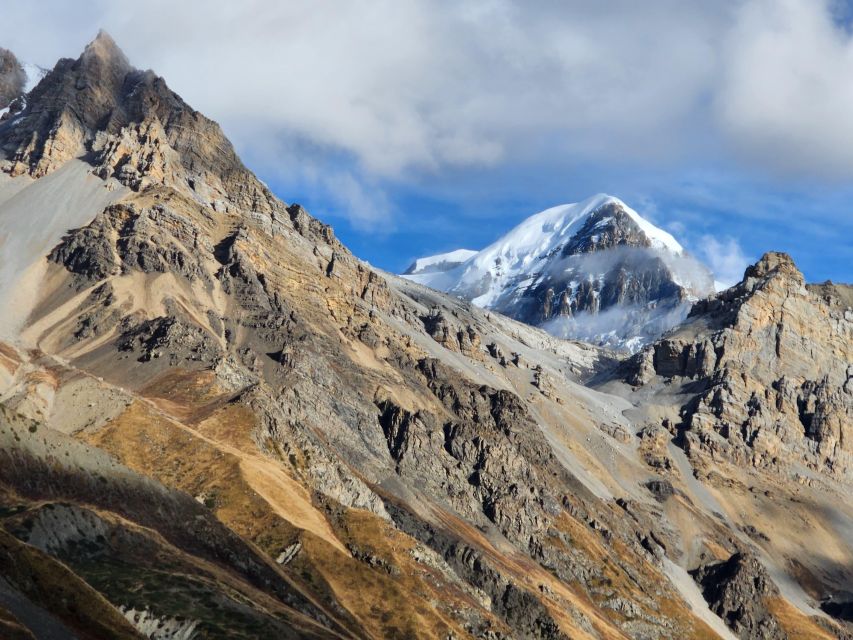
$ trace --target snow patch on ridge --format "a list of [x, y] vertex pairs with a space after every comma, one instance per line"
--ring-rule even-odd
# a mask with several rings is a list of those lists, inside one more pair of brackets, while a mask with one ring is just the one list
[[405, 273], [405, 275], [419, 274], [425, 272], [447, 270], [440, 267], [445, 264], [449, 264], [454, 266], [462, 263], [478, 253], [476, 250], [458, 249], [457, 250], [417, 259], [412, 264]]
[[23, 63], [22, 61], [21, 66], [23, 67], [26, 77], [25, 85], [23, 89], [24, 93], [28, 93], [34, 89], [38, 84], [47, 74], [48, 70], [30, 63]]
[[[20, 64], [24, 71], [26, 79], [23, 89], [23, 94], [25, 95], [32, 91], [47, 74], [48, 70], [30, 63], [21, 62]], [[9, 107], [0, 108], [0, 118], [9, 111]]]

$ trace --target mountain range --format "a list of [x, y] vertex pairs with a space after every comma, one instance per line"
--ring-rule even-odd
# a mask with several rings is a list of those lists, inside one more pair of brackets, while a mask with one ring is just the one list
[[[330, 228], [298, 205], [282, 202], [243, 165], [219, 125], [191, 107], [154, 72], [137, 70], [103, 31], [76, 59], [64, 59], [23, 95], [16, 66], [1, 78], [19, 101], [0, 123], [0, 636], [11, 638], [300, 638], [569, 639], [852, 638], [853, 622], [853, 286], [807, 283], [788, 255], [768, 252], [732, 287], [714, 294], [711, 274], [618, 199], [603, 196], [545, 211], [483, 251], [417, 261], [407, 279], [376, 270], [350, 253]], [[615, 328], [591, 329], [600, 344], [562, 339], [534, 326], [612, 312], [632, 317]], [[667, 333], [644, 329], [666, 312]]]

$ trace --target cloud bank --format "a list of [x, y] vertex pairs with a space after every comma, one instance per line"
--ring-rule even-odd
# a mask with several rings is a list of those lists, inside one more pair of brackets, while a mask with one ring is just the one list
[[503, 0], [436, 5], [428, 0], [376, 0], [371, 3], [175, 0], [93, 0], [88, 3], [3, 1], [0, 42], [26, 59], [48, 66], [61, 56], [75, 56], [100, 26], [109, 30], [137, 66], [154, 68], [191, 104], [221, 122], [243, 155], [268, 176], [282, 176], [320, 190], [349, 218], [366, 226], [391, 217], [387, 185], [423, 184], [464, 169], [521, 166], [530, 170], [569, 158], [577, 165], [601, 163], [631, 167], [672, 166], [701, 159], [732, 163], [763, 175], [845, 181], [853, 176], [853, 38], [835, 0], [726, 0], [688, 4], [679, 0], [529, 3]]

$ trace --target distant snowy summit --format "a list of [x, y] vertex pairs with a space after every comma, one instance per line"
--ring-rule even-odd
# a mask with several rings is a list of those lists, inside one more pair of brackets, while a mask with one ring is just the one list
[[8, 112], [16, 113], [22, 110], [26, 105], [26, 96], [41, 80], [47, 74], [47, 70], [32, 64], [20, 62], [10, 51], [0, 48], [0, 120]]
[[687, 253], [671, 234], [653, 225], [617, 198], [602, 193], [582, 202], [557, 206], [533, 215], [482, 251], [460, 250], [416, 260], [403, 276], [413, 281], [469, 299], [477, 305], [543, 328], [555, 335], [633, 351], [684, 319], [693, 301], [714, 293], [714, 281], [710, 270]]

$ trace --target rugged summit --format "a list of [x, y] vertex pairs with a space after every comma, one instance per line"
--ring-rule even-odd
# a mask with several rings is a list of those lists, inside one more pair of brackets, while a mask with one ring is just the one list
[[853, 310], [850, 305], [851, 287], [846, 285], [808, 286], [788, 254], [769, 253], [747, 270], [742, 282], [712, 298], [696, 303], [684, 324], [630, 361], [629, 381], [643, 385], [679, 381], [695, 391], [680, 413], [687, 450], [700, 449], [737, 463], [778, 470], [783, 465], [793, 463], [847, 477], [853, 472]]
[[274, 197], [242, 164], [218, 125], [191, 108], [153, 72], [135, 70], [108, 34], [102, 31], [77, 60], [62, 59], [32, 93], [30, 104], [7, 123], [2, 142], [9, 164], [6, 170], [10, 175], [46, 176], [71, 159], [84, 156], [96, 167], [96, 173], [105, 179], [113, 177], [123, 184], [137, 190], [152, 182], [166, 183], [205, 205], [220, 209], [232, 205], [267, 212], [277, 205]]
[[[645, 368], [645, 353], [620, 364], [610, 351], [565, 340], [402, 278], [376, 272], [359, 260], [301, 206], [281, 203], [243, 167], [217, 125], [191, 109], [153, 73], [134, 70], [109, 37], [102, 33], [77, 60], [62, 60], [28, 97], [26, 108], [0, 125], [0, 148], [7, 154], [0, 180], [0, 292], [5, 339], [0, 348], [0, 630], [24, 637], [135, 638], [536, 638], [541, 639], [728, 638], [762, 623], [792, 638], [841, 638], [853, 576], [849, 533], [853, 528], [850, 474], [818, 465], [803, 481], [737, 463], [688, 443], [679, 410], [706, 387]], [[826, 321], [788, 323], [788, 300], [777, 297], [770, 265], [758, 265], [739, 290], [708, 301], [725, 335], [745, 308], [763, 297], [768, 315], [784, 325], [782, 354], [799, 330], [823, 349], [844, 349], [832, 285], [789, 290], [798, 314], [826, 314]], [[662, 251], [666, 239], [631, 229], [618, 209], [598, 206], [577, 224], [598, 216], [585, 238], [548, 236], [572, 258], [600, 253], [596, 246]], [[732, 339], [727, 370], [746, 377], [751, 361], [734, 353], [743, 344]], [[635, 287], [626, 280], [613, 299], [633, 299]], [[740, 603], [758, 592], [760, 603]]]
[[713, 292], [713, 278], [706, 268], [688, 255], [671, 235], [653, 226], [617, 198], [600, 194], [581, 203], [554, 207], [531, 217], [491, 245], [460, 263], [443, 259], [446, 254], [418, 260], [404, 277], [466, 298], [481, 306], [547, 330], [553, 334], [633, 350], [685, 318], [691, 302]]

